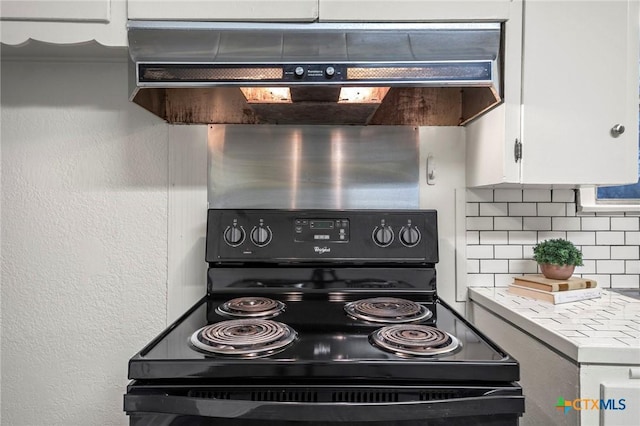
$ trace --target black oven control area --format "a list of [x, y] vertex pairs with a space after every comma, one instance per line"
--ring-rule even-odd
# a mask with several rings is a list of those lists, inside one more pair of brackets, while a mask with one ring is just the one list
[[263, 263], [286, 264], [312, 263], [379, 264], [434, 264], [438, 262], [437, 212], [433, 210], [295, 210], [260, 209], [209, 209], [205, 260], [211, 264]]
[[329, 243], [349, 243], [349, 220], [345, 218], [327, 218], [323, 219], [313, 218], [297, 218], [294, 222], [294, 242]]

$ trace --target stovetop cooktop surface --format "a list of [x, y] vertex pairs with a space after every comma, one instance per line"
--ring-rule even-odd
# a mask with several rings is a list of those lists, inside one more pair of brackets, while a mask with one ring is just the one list
[[488, 343], [461, 318], [442, 302], [420, 303], [434, 312], [432, 317], [417, 323], [436, 328], [453, 336], [461, 343], [461, 347], [451, 353], [433, 356], [401, 356], [372, 345], [370, 335], [386, 325], [351, 319], [344, 310], [345, 302], [335, 293], [329, 301], [318, 296], [293, 292], [288, 294], [269, 294], [273, 299], [284, 303], [285, 311], [270, 319], [290, 326], [297, 334], [295, 341], [279, 352], [268, 356], [246, 359], [211, 354], [195, 349], [191, 342], [192, 334], [203, 327], [232, 319], [215, 310], [232, 296], [227, 294], [203, 299], [171, 327], [131, 360], [128, 377], [140, 379], [151, 378], [218, 377], [285, 377], [290, 376], [337, 377], [350, 377], [454, 380], [468, 374], [465, 380], [496, 380], [495, 375], [509, 377], [504, 380], [517, 380], [517, 362]]

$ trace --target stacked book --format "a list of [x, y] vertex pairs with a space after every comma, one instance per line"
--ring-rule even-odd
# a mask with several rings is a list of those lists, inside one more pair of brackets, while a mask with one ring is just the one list
[[595, 280], [576, 277], [571, 277], [565, 280], [559, 280], [549, 279], [540, 274], [528, 275], [514, 277], [514, 282], [507, 288], [510, 293], [556, 304], [572, 302], [600, 297], [600, 291]]

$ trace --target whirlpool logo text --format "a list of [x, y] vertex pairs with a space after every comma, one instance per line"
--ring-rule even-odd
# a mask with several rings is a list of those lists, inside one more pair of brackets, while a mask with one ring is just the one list
[[562, 397], [559, 397], [557, 401], [556, 408], [559, 411], [563, 411], [565, 414], [571, 410], [581, 411], [586, 410], [626, 410], [626, 401], [624, 398], [618, 399], [582, 399], [566, 400]]
[[324, 246], [326, 247], [322, 247], [314, 246], [314, 249], [315, 253], [322, 254], [331, 252], [331, 248]]

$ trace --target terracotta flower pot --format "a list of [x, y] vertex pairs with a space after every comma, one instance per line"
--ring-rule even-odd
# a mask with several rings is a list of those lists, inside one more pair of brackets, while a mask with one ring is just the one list
[[575, 265], [565, 265], [543, 264], [539, 264], [542, 273], [546, 278], [560, 280], [569, 279], [567, 278], [571, 277], [575, 269]]

